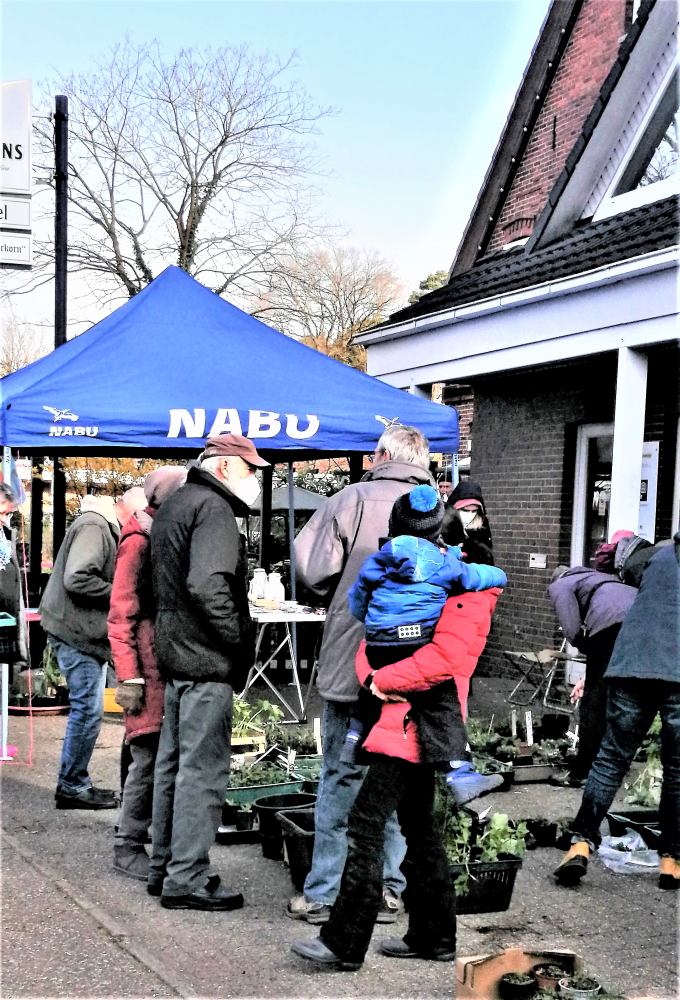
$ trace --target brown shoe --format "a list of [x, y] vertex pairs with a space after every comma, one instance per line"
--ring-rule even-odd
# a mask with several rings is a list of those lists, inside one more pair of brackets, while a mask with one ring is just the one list
[[554, 874], [559, 884], [567, 886], [577, 886], [587, 871], [590, 848], [586, 841], [577, 841], [571, 845]]
[[677, 890], [680, 886], [680, 860], [674, 858], [668, 855], [663, 855], [660, 859], [660, 863], [659, 888], [667, 890]]

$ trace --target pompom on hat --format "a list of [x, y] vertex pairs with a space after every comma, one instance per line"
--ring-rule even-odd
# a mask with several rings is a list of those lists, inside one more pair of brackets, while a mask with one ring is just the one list
[[435, 540], [440, 534], [445, 508], [437, 490], [428, 485], [418, 485], [395, 501], [390, 517], [389, 528], [390, 536], [408, 535]]

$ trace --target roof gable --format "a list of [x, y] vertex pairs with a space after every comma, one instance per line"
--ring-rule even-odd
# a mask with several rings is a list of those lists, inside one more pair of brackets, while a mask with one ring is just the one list
[[[678, 67], [678, 11], [675, 4], [648, 1], [641, 6], [636, 20], [628, 35], [556, 183], [536, 224], [527, 250], [546, 245], [568, 232], [577, 220], [605, 215], [597, 210], [613, 191], [651, 118], [673, 85], [672, 79]], [[670, 193], [659, 190], [659, 198]]]
[[452, 266], [451, 276], [460, 274], [485, 255], [511, 242], [529, 236], [579, 132], [616, 57], [620, 40], [630, 22], [632, 4], [627, 0], [553, 0], [533, 51]]

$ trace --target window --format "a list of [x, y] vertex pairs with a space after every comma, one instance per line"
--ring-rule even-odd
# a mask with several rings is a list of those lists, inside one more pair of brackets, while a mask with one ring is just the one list
[[678, 151], [678, 142], [680, 130], [680, 112], [678, 108], [678, 80], [676, 75], [668, 87], [656, 111], [623, 174], [615, 192], [616, 196], [665, 181], [677, 174], [679, 170]]

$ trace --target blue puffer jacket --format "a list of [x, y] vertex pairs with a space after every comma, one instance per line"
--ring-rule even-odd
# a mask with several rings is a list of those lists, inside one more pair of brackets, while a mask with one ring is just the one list
[[[377, 640], [387, 643], [391, 642], [390, 631], [402, 626], [418, 624], [426, 631], [434, 627], [449, 596], [466, 591], [479, 591], [497, 587], [505, 587], [507, 580], [505, 573], [496, 567], [462, 562], [460, 547], [439, 546], [423, 538], [405, 535], [388, 540], [378, 552], [366, 559], [348, 595], [349, 607], [354, 616], [365, 623], [367, 641]], [[405, 641], [394, 633], [393, 641]]]

